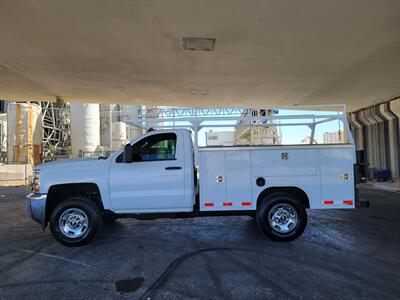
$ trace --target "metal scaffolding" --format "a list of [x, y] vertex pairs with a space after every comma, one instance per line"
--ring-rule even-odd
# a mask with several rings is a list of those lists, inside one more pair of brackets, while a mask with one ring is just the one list
[[71, 142], [70, 141], [70, 112], [68, 104], [52, 102], [40, 102], [42, 109], [42, 123], [43, 129], [42, 152], [43, 161], [50, 161], [59, 158], [68, 157], [70, 153]]

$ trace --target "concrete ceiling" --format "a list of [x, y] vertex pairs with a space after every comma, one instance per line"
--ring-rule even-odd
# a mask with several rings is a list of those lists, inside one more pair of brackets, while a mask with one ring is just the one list
[[[50, 0], [46, 1], [0, 0], [0, 99], [55, 99], [56, 95], [67, 101], [111, 103], [136, 103], [152, 105], [198, 106], [253, 106], [328, 103], [345, 103], [353, 110], [400, 95], [400, 0], [394, 0], [319, 0], [289, 1], [283, 0], [249, 1], [221, 0], [178, 1], [173, 0], [145, 1], [62, 1]], [[216, 38], [215, 51], [193, 51], [183, 50], [182, 37]]]

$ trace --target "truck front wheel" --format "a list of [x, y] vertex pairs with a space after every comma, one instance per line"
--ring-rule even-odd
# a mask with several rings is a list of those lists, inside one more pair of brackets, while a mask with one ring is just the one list
[[290, 241], [299, 237], [304, 231], [307, 224], [307, 214], [304, 206], [294, 195], [287, 193], [274, 193], [267, 196], [261, 201], [256, 213], [257, 225], [263, 233], [273, 240], [280, 241]]
[[73, 197], [59, 203], [52, 212], [49, 220], [51, 233], [56, 240], [65, 246], [72, 247], [81, 246], [87, 244], [95, 235], [101, 224], [101, 214], [99, 209], [95, 203], [88, 199], [79, 197]]

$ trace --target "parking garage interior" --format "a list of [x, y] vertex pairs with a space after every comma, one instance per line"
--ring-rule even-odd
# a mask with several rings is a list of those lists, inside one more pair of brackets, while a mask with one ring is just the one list
[[[400, 0], [278, 1], [237, 1], [233, 0], [201, 1], [21, 1], [3, 0], [0, 4], [0, 250], [0, 299], [72, 299], [161, 299], [249, 299], [281, 299], [338, 298], [395, 299], [400, 297], [400, 108]], [[49, 161], [107, 156], [146, 132], [129, 122], [128, 118], [155, 114], [165, 116], [170, 109], [210, 109], [216, 111], [228, 108], [241, 115], [275, 116], [285, 110], [295, 111], [308, 106], [314, 111], [326, 111], [333, 104], [346, 105], [345, 113], [354, 139], [357, 162], [355, 172], [360, 199], [370, 201], [370, 207], [351, 210], [309, 210], [309, 227], [300, 239], [286, 244], [266, 240], [253, 228], [258, 227], [252, 218], [246, 216], [191, 219], [165, 219], [146, 221], [124, 219], [107, 225], [93, 244], [74, 249], [66, 248], [52, 240], [49, 230], [43, 231], [25, 214], [24, 199], [35, 166]], [[274, 145], [282, 143], [282, 133], [272, 122], [268, 128], [255, 123], [246, 131], [234, 126], [230, 131], [208, 131], [202, 135], [206, 146], [224, 143], [235, 145]], [[317, 142], [309, 135], [300, 136], [298, 143], [343, 143], [343, 128], [338, 127], [323, 133]], [[145, 116], [146, 127], [165, 126]]]

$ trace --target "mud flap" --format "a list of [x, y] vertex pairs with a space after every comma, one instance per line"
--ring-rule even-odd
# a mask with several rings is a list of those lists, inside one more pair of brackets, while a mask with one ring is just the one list
[[371, 205], [370, 204], [368, 200], [360, 200], [358, 190], [357, 183], [359, 183], [356, 175], [358, 164], [354, 164], [354, 169], [353, 173], [354, 181], [354, 186], [355, 204], [355, 208], [367, 208]]

